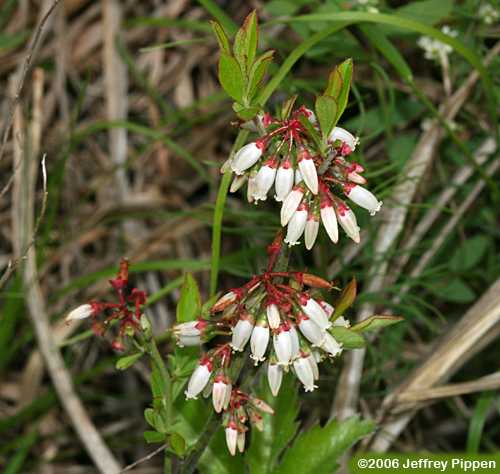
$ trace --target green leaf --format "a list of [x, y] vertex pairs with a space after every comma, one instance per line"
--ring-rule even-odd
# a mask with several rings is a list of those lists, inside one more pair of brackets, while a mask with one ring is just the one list
[[260, 107], [256, 106], [246, 107], [238, 103], [233, 103], [233, 109], [242, 120], [246, 121], [250, 120], [260, 111]]
[[336, 341], [342, 344], [344, 349], [357, 349], [365, 347], [366, 342], [363, 336], [357, 332], [354, 331], [341, 326], [335, 326], [330, 329], [330, 333], [332, 334]]
[[144, 434], [145, 441], [148, 443], [162, 443], [166, 440], [166, 436], [164, 433], [160, 433], [156, 431], [145, 431]]
[[353, 63], [351, 57], [335, 67], [335, 68], [330, 75], [328, 81], [324, 94], [332, 97], [336, 100], [337, 106], [336, 121], [338, 121], [347, 106], [348, 98], [352, 80], [353, 70]]
[[335, 309], [331, 319], [334, 320], [343, 315], [346, 310], [352, 305], [355, 300], [357, 293], [357, 283], [354, 277], [347, 285], [343, 290], [334, 305]]
[[144, 411], [144, 417], [146, 421], [151, 427], [155, 428], [155, 413], [154, 409], [150, 408], [146, 408]]
[[454, 0], [424, 0], [422, 1], [413, 1], [395, 10], [394, 11], [395, 15], [413, 20], [415, 20], [427, 25], [432, 25], [436, 24], [451, 14], [453, 7]]
[[178, 456], [182, 457], [185, 454], [187, 445], [186, 446], [186, 442], [184, 439], [180, 434], [176, 433], [172, 433], [169, 437], [169, 446], [174, 453]]
[[179, 302], [178, 301], [176, 312], [176, 318], [179, 323], [195, 320], [200, 313], [201, 309], [201, 299], [197, 283], [191, 273], [185, 273], [184, 280], [181, 290]]
[[258, 40], [258, 28], [256, 11], [254, 10], [246, 17], [243, 24], [237, 33], [234, 42], [233, 49], [234, 55], [240, 66], [245, 75], [249, 70], [254, 61], [256, 55]]
[[240, 66], [234, 57], [222, 51], [220, 55], [218, 73], [219, 80], [223, 88], [228, 95], [238, 102], [242, 102], [245, 89], [245, 83]]
[[166, 392], [166, 384], [164, 380], [158, 367], [153, 362], [152, 366], [151, 381], [151, 388], [154, 401], [155, 400], [163, 399]]
[[331, 131], [335, 125], [338, 109], [337, 103], [333, 97], [324, 95], [316, 97], [315, 107], [316, 115], [319, 121], [322, 134], [324, 140], [326, 140]]
[[245, 460], [249, 467], [251, 474], [273, 474], [279, 456], [289, 443], [297, 431], [298, 425], [297, 419], [299, 411], [299, 401], [297, 385], [294, 377], [288, 375], [284, 377], [280, 391], [277, 397], [272, 396], [265, 377], [261, 377], [261, 382], [256, 396], [270, 405], [274, 410], [274, 415], [263, 414], [263, 431], [252, 430], [250, 445], [245, 454]]
[[409, 66], [397, 48], [394, 47], [392, 43], [388, 40], [381, 27], [376, 25], [360, 25], [360, 29], [374, 47], [379, 50], [392, 65], [406, 82], [413, 82], [413, 74]]
[[304, 128], [306, 129], [307, 133], [313, 140], [315, 144], [318, 149], [321, 149], [322, 144], [321, 143], [321, 138], [317, 130], [311, 123], [305, 115], [301, 114], [299, 116], [299, 120]]
[[229, 39], [226, 34], [222, 26], [218, 22], [214, 21], [210, 21], [210, 23], [214, 32], [221, 51], [231, 56], [231, 49]]
[[484, 426], [489, 411], [491, 406], [495, 401], [495, 393], [487, 392], [482, 393], [475, 406], [473, 414], [470, 421], [467, 442], [467, 453], [477, 453], [479, 449]]
[[404, 320], [404, 318], [396, 316], [384, 315], [375, 315], [361, 321], [350, 328], [352, 332], [353, 331], [362, 333], [372, 331], [388, 326], [395, 324]]
[[468, 303], [474, 301], [476, 297], [474, 292], [464, 281], [459, 278], [449, 279], [451, 280], [438, 281], [433, 285], [428, 288], [433, 294], [446, 301], [449, 301], [457, 303]]
[[482, 235], [478, 235], [464, 241], [456, 250], [449, 263], [450, 269], [456, 272], [460, 272], [469, 270], [475, 267], [483, 258], [490, 243], [488, 237]]
[[247, 95], [248, 100], [252, 100], [256, 93], [266, 73], [267, 69], [273, 58], [274, 52], [273, 50], [270, 50], [258, 57], [252, 65], [249, 72], [249, 79]]
[[140, 352], [127, 356], [122, 357], [118, 359], [115, 366], [117, 370], [125, 370], [131, 366], [138, 360], [141, 358], [144, 353], [143, 352]]
[[330, 474], [338, 467], [337, 462], [342, 455], [356, 442], [373, 431], [375, 427], [371, 421], [361, 421], [356, 417], [352, 417], [342, 422], [332, 421], [323, 427], [317, 426], [300, 435], [286, 452], [281, 462], [273, 474]]

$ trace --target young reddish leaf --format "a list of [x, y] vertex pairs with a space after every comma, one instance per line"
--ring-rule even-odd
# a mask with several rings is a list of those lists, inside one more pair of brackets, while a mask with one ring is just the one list
[[326, 139], [333, 128], [335, 126], [338, 108], [337, 104], [334, 98], [326, 95], [322, 95], [317, 97], [316, 101], [315, 106], [316, 115], [318, 119], [320, 124], [320, 128], [324, 139]]
[[324, 94], [338, 99], [342, 90], [343, 84], [343, 79], [341, 75], [338, 67], [335, 67], [329, 76], [327, 86], [324, 92]]
[[353, 331], [360, 333], [371, 331], [384, 327], [395, 324], [405, 319], [402, 317], [387, 315], [374, 315], [358, 323], [350, 328], [352, 332]]
[[258, 31], [257, 16], [255, 10], [246, 17], [242, 26], [238, 31], [235, 38], [233, 47], [234, 55], [240, 65], [240, 66], [245, 75], [249, 70], [254, 61], [256, 55], [258, 40]]
[[231, 49], [230, 45], [229, 40], [222, 26], [218, 22], [214, 21], [210, 21], [210, 23], [214, 32], [220, 48], [220, 50], [229, 55], [231, 55]]
[[256, 59], [252, 65], [249, 72], [249, 77], [247, 97], [249, 101], [253, 98], [266, 73], [268, 67], [273, 58], [274, 52], [275, 51], [271, 50], [266, 52]]
[[288, 119], [293, 109], [296, 100], [298, 96], [294, 95], [284, 102], [281, 108], [281, 119], [284, 120]]
[[341, 343], [344, 349], [356, 349], [365, 347], [366, 342], [363, 336], [359, 333], [341, 326], [335, 326], [330, 329], [331, 334], [337, 342]]
[[336, 99], [338, 107], [335, 124], [339, 120], [347, 105], [348, 98], [351, 85], [353, 70], [353, 64], [352, 59], [349, 58], [336, 67], [335, 68], [330, 75], [324, 94], [332, 97]]
[[219, 71], [218, 69], [219, 80], [226, 93], [238, 102], [242, 102], [245, 89], [245, 83], [241, 69], [235, 58], [223, 52], [221, 52], [219, 63]]
[[334, 312], [332, 316], [332, 320], [334, 320], [341, 316], [353, 303], [356, 297], [357, 291], [357, 283], [354, 277], [343, 290], [341, 294], [336, 302]]

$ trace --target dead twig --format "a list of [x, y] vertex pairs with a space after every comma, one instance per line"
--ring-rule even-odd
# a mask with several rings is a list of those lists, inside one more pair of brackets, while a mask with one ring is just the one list
[[166, 449], [167, 445], [168, 444], [163, 444], [158, 448], [147, 455], [129, 465], [127, 465], [124, 469], [120, 471], [120, 473], [127, 472], [133, 469], [140, 464], [149, 460]]
[[395, 415], [400, 408], [401, 396], [403, 401], [406, 393], [423, 392], [438, 385], [447, 380], [461, 367], [469, 360], [494, 340], [500, 333], [500, 279], [498, 279], [466, 313], [463, 317], [450, 331], [446, 331], [444, 338], [438, 340], [430, 350], [427, 360], [412, 372], [401, 385], [384, 400], [378, 419], [383, 428], [374, 436], [369, 445], [369, 450], [386, 451], [412, 418], [416, 410], [406, 403], [406, 413]]
[[21, 68], [19, 80], [13, 96], [11, 99], [10, 109], [8, 113], [2, 136], [2, 141], [0, 147], [0, 160], [1, 162], [8, 137], [14, 118], [14, 113], [17, 105], [20, 99], [20, 95], [24, 86], [25, 81], [35, 55], [44, 33], [45, 26], [60, 1], [61, 0], [54, 0], [46, 12], [40, 20], [38, 25], [33, 34], [27, 49], [26, 56]]

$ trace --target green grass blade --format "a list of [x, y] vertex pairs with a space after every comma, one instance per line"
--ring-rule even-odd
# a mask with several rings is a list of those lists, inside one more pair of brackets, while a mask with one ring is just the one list
[[234, 35], [237, 31], [238, 27], [234, 21], [212, 0], [198, 0], [198, 3], [202, 5], [223, 27], [230, 36]]
[[479, 449], [484, 426], [485, 424], [487, 415], [491, 405], [495, 399], [494, 394], [490, 393], [483, 393], [477, 402], [472, 416], [470, 421], [468, 434], [466, 451], [469, 453], [477, 453]]

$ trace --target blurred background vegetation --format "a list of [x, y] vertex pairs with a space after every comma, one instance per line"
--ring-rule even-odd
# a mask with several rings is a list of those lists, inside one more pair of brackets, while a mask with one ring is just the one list
[[[355, 65], [353, 91], [341, 125], [361, 137], [355, 158], [366, 168], [371, 189], [384, 201], [384, 212], [375, 218], [358, 212], [363, 244], [357, 246], [344, 237], [334, 246], [323, 233], [313, 253], [294, 248], [292, 264], [345, 284], [355, 275], [360, 293], [350, 317], [367, 310], [404, 316], [406, 321], [382, 333], [369, 345], [362, 373], [358, 411], [379, 421], [384, 431], [402, 407], [414, 409], [391, 448], [400, 451], [499, 451], [499, 363], [500, 307], [499, 212], [496, 101], [499, 97], [499, 2], [470, 0], [374, 0], [170, 1], [62, 0], [45, 22], [36, 49], [30, 46], [52, 1], [4, 0], [0, 5], [0, 120], [3, 140], [0, 155], [0, 267], [3, 275], [0, 299], [0, 464], [6, 472], [66, 473], [95, 472], [55, 394], [36, 343], [29, 285], [20, 273], [28, 248], [35, 250], [38, 281], [55, 337], [85, 408], [116, 457], [125, 466], [153, 449], [145, 445], [143, 411], [151, 399], [146, 382], [148, 368], [140, 364], [125, 373], [113, 369], [117, 357], [106, 340], [91, 337], [86, 324], [67, 326], [61, 320], [70, 308], [108, 293], [107, 281], [123, 255], [131, 259], [134, 282], [150, 295], [149, 310], [157, 335], [173, 324], [183, 271], [193, 271], [205, 298], [210, 282], [211, 226], [221, 164], [226, 160], [239, 127], [229, 99], [219, 88], [216, 74], [217, 46], [207, 21], [215, 16], [231, 34], [252, 8], [258, 9], [261, 25], [261, 49], [276, 49], [271, 77], [296, 48], [309, 44], [267, 105], [272, 108], [294, 93], [310, 107], [334, 65], [351, 56]], [[278, 208], [272, 201], [250, 207], [241, 194], [229, 195], [223, 219], [220, 290], [235, 287], [264, 266], [265, 249], [279, 225]], [[328, 419], [339, 407], [342, 363], [323, 370], [320, 389], [306, 396], [299, 415], [305, 426]], [[451, 47], [425, 53], [422, 35], [436, 41], [444, 24], [452, 28]], [[403, 381], [414, 391], [394, 409], [388, 398]], [[415, 382], [424, 361], [439, 352], [445, 372], [436, 375], [438, 363]], [[153, 458], [133, 472], [158, 472], [159, 459]], [[39, 165], [44, 154], [48, 178], [46, 199]], [[317, 41], [310, 40], [330, 26], [337, 20], [338, 30]], [[25, 224], [31, 206], [40, 220]], [[35, 193], [30, 196], [29, 183], [38, 170]], [[224, 472], [205, 462], [202, 472]], [[375, 22], [376, 10], [391, 20]], [[22, 76], [27, 59], [32, 63], [23, 83]], [[173, 349], [168, 340], [161, 346], [164, 354]], [[428, 391], [446, 382], [441, 394]], [[12, 99], [22, 84], [14, 109]], [[334, 16], [349, 13], [340, 23]]]

